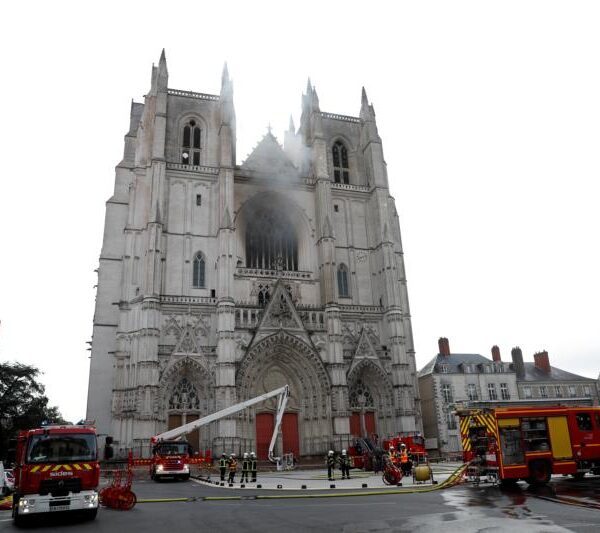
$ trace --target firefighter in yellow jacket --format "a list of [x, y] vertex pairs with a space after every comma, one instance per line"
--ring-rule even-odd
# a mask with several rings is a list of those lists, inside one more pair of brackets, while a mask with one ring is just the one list
[[223, 453], [220, 458], [219, 461], [220, 479], [221, 481], [225, 481], [225, 476], [228, 464], [228, 461], [225, 453]]
[[229, 468], [229, 473], [228, 482], [232, 484], [234, 481], [238, 463], [237, 464], [236, 455], [232, 453], [230, 456], [228, 464]]

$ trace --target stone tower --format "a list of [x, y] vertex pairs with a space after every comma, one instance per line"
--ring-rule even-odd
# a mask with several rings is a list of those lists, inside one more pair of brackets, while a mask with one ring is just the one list
[[[157, 67], [152, 68], [151, 87], [143, 103], [132, 103], [123, 159], [116, 169], [115, 190], [107, 205], [94, 323], [87, 416], [96, 420], [100, 433], [113, 435], [118, 448], [147, 452], [150, 436], [288, 383], [291, 393], [278, 450], [307, 456], [346, 446], [355, 437], [422, 430], [410, 315], [398, 216], [389, 190], [387, 172], [374, 111], [363, 88], [359, 117], [321, 112], [317, 92], [309, 81], [302, 97], [301, 121], [297, 132], [292, 119], [282, 147], [269, 130], [241, 166], [236, 162], [236, 121], [232, 83], [225, 65], [219, 96], [168, 88], [168, 72], [164, 50]], [[213, 452], [255, 450], [264, 457], [273, 427], [274, 401], [252, 408], [187, 436], [194, 448], [213, 448]]]

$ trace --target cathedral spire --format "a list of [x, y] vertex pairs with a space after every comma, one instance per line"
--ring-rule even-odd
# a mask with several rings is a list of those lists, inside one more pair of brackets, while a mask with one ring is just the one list
[[288, 128], [288, 132], [293, 133], [295, 133], [295, 127], [292, 115], [290, 115], [289, 125]]
[[165, 50], [163, 47], [159, 61], [157, 72], [157, 89], [160, 91], [166, 91], [168, 83], [168, 73], [166, 59]]

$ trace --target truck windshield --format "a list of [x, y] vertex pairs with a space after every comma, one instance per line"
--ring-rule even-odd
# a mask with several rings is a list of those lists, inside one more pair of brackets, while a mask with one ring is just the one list
[[91, 461], [96, 460], [97, 454], [96, 435], [82, 433], [80, 434], [57, 434], [35, 435], [30, 438], [27, 453], [27, 463], [51, 463], [81, 461]]
[[188, 453], [189, 446], [187, 442], [183, 442], [179, 443], [162, 443], [156, 446], [156, 453], [163, 456], [168, 455], [184, 455]]

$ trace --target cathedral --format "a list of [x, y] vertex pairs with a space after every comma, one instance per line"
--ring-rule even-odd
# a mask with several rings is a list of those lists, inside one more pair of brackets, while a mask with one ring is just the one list
[[[129, 131], [125, 134], [123, 159], [116, 167], [114, 194], [107, 202], [104, 235], [99, 262], [87, 410], [87, 417], [96, 421], [99, 434], [113, 435], [116, 449], [148, 453], [150, 437], [288, 383], [291, 392], [276, 452], [306, 456], [346, 447], [356, 436], [387, 435], [422, 430], [422, 425], [406, 279], [398, 215], [389, 190], [387, 171], [374, 110], [363, 88], [359, 116], [348, 116], [321, 111], [317, 93], [309, 79], [303, 98], [298, 130], [291, 119], [282, 145], [269, 130], [242, 164], [236, 160], [236, 119], [232, 82], [225, 66], [218, 95], [169, 88], [165, 51], [152, 69], [151, 85], [143, 103], [132, 102]], [[264, 459], [274, 427], [275, 398], [195, 431], [187, 437], [195, 449], [232, 452], [255, 450]]]

